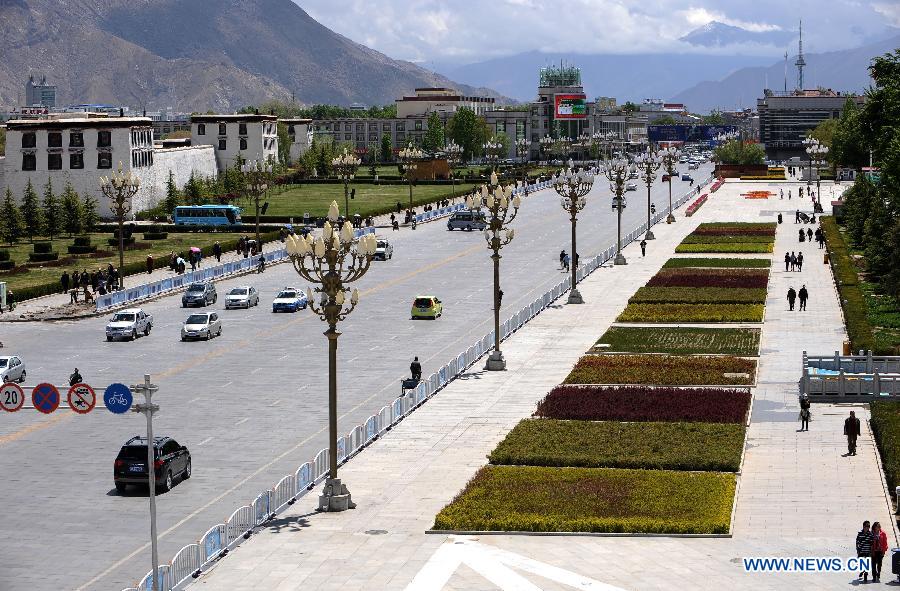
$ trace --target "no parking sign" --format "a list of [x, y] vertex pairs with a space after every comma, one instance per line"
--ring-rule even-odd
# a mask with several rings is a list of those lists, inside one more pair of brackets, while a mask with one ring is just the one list
[[59, 407], [60, 401], [60, 394], [57, 388], [51, 384], [45, 383], [41, 383], [34, 387], [32, 391], [32, 401], [35, 409], [45, 414], [49, 414], [53, 412]]

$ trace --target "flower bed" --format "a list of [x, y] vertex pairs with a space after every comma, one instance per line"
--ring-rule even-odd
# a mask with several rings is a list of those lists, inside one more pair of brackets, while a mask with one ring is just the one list
[[686, 354], [727, 354], [741, 356], [758, 356], [760, 329], [754, 328], [705, 328], [683, 327], [611, 327], [597, 342], [597, 346], [601, 344], [609, 345], [606, 350], [610, 352]]
[[435, 517], [435, 530], [482, 531], [596, 532], [723, 534], [728, 532], [735, 488], [735, 475], [728, 473], [699, 473], [666, 471], [498, 466], [486, 466], [479, 471], [453, 501]]
[[707, 222], [699, 225], [691, 234], [694, 235], [740, 235], [745, 234], [775, 236], [776, 227], [776, 223], [760, 222]]
[[640, 385], [618, 387], [562, 385], [556, 387], [539, 402], [534, 415], [539, 418], [591, 421], [638, 421], [727, 423], [744, 424], [752, 396], [747, 389], [649, 387]]
[[617, 317], [617, 322], [658, 322], [662, 323], [677, 322], [762, 322], [764, 315], [764, 304], [694, 304], [639, 303], [630, 305]]
[[713, 244], [737, 242], [744, 243], [772, 243], [774, 239], [770, 236], [765, 235], [742, 233], [729, 234], [692, 234], [685, 237], [681, 244]]
[[756, 191], [750, 191], [745, 193], [740, 194], [746, 199], [767, 199], [771, 196], [774, 196], [774, 193], [766, 190], [760, 190]]
[[491, 464], [510, 465], [602, 468], [633, 468], [638, 469], [736, 472], [739, 468], [744, 438], [744, 426], [739, 424], [666, 422], [609, 422], [542, 419], [527, 419], [520, 422], [497, 446], [488, 457]]
[[682, 244], [676, 247], [675, 252], [682, 253], [772, 253], [774, 244], [770, 243], [738, 243], [698, 244]]
[[708, 287], [699, 288], [689, 287], [642, 287], [629, 299], [629, 303], [711, 303], [725, 304], [742, 303], [765, 303], [767, 290], [764, 288], [730, 288]]
[[770, 268], [772, 262], [767, 258], [706, 258], [694, 257], [692, 258], [671, 258], [663, 265], [663, 269], [678, 268]]
[[723, 178], [719, 178], [712, 184], [710, 189], [710, 193], [713, 193], [717, 191], [724, 183], [725, 182]]
[[769, 271], [765, 269], [706, 268], [675, 268], [661, 270], [647, 282], [646, 287], [690, 287], [695, 288], [708, 287], [733, 288], [767, 289]]
[[564, 381], [565, 384], [632, 384], [665, 385], [749, 385], [755, 382], [756, 361], [732, 356], [701, 356], [623, 355], [609, 354], [607, 355], [586, 355], [581, 357]]
[[686, 209], [685, 216], [690, 217], [706, 202], [708, 198], [708, 194], [704, 193], [688, 206]]

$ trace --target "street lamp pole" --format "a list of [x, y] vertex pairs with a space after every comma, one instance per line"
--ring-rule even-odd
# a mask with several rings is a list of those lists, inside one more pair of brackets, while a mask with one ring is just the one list
[[554, 142], [554, 139], [548, 135], [544, 135], [539, 141], [539, 145], [541, 153], [545, 156], [549, 153]]
[[332, 201], [322, 235], [314, 240], [311, 236], [292, 235], [287, 237], [286, 248], [296, 272], [305, 280], [318, 286], [313, 289], [307, 288], [308, 307], [330, 327], [323, 333], [329, 341], [329, 474], [319, 501], [319, 511], [342, 511], [356, 506], [347, 487], [338, 477], [337, 418], [337, 341], [341, 333], [336, 330], [338, 322], [347, 318], [359, 301], [359, 289], [350, 290], [346, 285], [360, 279], [369, 269], [377, 243], [374, 234], [365, 234], [356, 241], [351, 223], [345, 220], [339, 229], [334, 227], [339, 217], [338, 204]]
[[417, 168], [417, 162], [423, 158], [424, 153], [420, 150], [416, 148], [410, 143], [407, 147], [401, 150], [398, 154], [405, 171], [409, 185], [409, 210], [413, 211], [413, 179], [415, 171]]
[[503, 149], [503, 144], [493, 137], [483, 144], [482, 148], [485, 154], [485, 157], [491, 165], [493, 171], [497, 171], [497, 165], [499, 161], [499, 157]]
[[630, 174], [635, 170], [634, 165], [630, 164], [626, 158], [617, 158], [608, 160], [604, 168], [604, 172], [607, 178], [611, 183], [614, 193], [612, 204], [613, 210], [617, 211], [617, 252], [614, 261], [614, 265], [625, 265], [627, 262], [622, 252], [622, 212], [626, 208], [625, 187]]
[[131, 210], [133, 197], [140, 189], [140, 179], [130, 171], [124, 172], [121, 160], [118, 164], [117, 172], [100, 178], [101, 190], [105, 197], [110, 200], [110, 207], [118, 225], [119, 273], [119, 288], [124, 287], [124, 223], [126, 216]]
[[576, 271], [578, 264], [578, 258], [576, 246], [576, 235], [577, 215], [586, 205], [586, 196], [591, 190], [594, 180], [593, 174], [585, 169], [574, 171], [572, 162], [570, 159], [568, 169], [558, 173], [552, 180], [553, 186], [561, 198], [561, 206], [569, 213], [571, 226], [571, 288], [567, 303], [572, 304], [580, 304], [584, 303], [583, 299], [576, 286]]
[[260, 200], [267, 190], [273, 168], [271, 162], [264, 161], [260, 159], [253, 161], [248, 161], [241, 165], [241, 172], [244, 174], [246, 191], [248, 192], [255, 205], [255, 229], [256, 243], [260, 253], [262, 252], [262, 247], [260, 233]]
[[649, 240], [655, 239], [651, 227], [651, 186], [656, 177], [656, 173], [659, 169], [661, 165], [661, 159], [658, 153], [653, 153], [648, 146], [648, 150], [637, 157], [636, 162], [637, 166], [647, 187], [647, 230], [644, 239]]
[[158, 580], [159, 574], [158, 540], [156, 518], [155, 468], [154, 443], [152, 420], [153, 415], [159, 411], [159, 406], [152, 403], [151, 399], [153, 394], [158, 390], [158, 386], [150, 383], [150, 374], [145, 374], [143, 384], [131, 385], [130, 389], [134, 392], [143, 393], [146, 403], [133, 405], [130, 411], [145, 414], [147, 425], [147, 464], [149, 495], [151, 538], [152, 580], [152, 591], [161, 591]]
[[667, 172], [669, 188], [669, 212], [666, 220], [667, 224], [675, 223], [675, 218], [673, 214], [672, 193], [672, 178], [677, 172], [677, 164], [682, 152], [674, 147], [675, 146], [660, 151], [663, 166]]
[[507, 365], [500, 349], [500, 308], [501, 304], [500, 287], [500, 250], [514, 239], [514, 229], [509, 226], [516, 216], [522, 201], [518, 195], [513, 196], [513, 186], [500, 186], [496, 173], [492, 173], [489, 180], [490, 185], [482, 185], [480, 192], [474, 192], [467, 197], [467, 207], [473, 211], [479, 210], [483, 203], [486, 208], [488, 225], [484, 231], [488, 249], [492, 251], [494, 300], [494, 350], [489, 356], [484, 369], [491, 371], [505, 370]]
[[356, 171], [361, 163], [360, 159], [345, 148], [340, 156], [335, 157], [332, 161], [332, 166], [335, 171], [337, 176], [341, 178], [344, 186], [345, 208], [347, 219], [350, 219], [349, 198], [349, 182], [354, 179]]
[[456, 144], [452, 139], [448, 145], [444, 148], [450, 171], [452, 193], [452, 197], [455, 198], [455, 180], [454, 167], [457, 166], [461, 159], [462, 151], [462, 147]]

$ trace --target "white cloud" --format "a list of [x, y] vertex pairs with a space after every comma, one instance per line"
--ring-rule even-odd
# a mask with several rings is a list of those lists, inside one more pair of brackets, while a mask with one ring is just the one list
[[896, 3], [873, 3], [872, 7], [875, 11], [889, 20], [889, 24], [893, 26], [900, 27], [900, 4]]

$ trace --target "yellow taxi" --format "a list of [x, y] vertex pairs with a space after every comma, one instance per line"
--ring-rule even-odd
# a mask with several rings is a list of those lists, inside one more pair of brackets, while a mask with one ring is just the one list
[[415, 298], [412, 305], [411, 314], [411, 319], [426, 318], [435, 319], [442, 315], [443, 308], [441, 300], [434, 296], [426, 295], [420, 295]]

